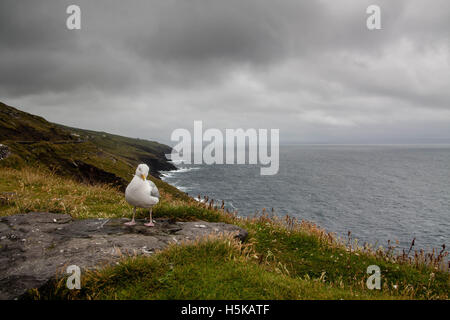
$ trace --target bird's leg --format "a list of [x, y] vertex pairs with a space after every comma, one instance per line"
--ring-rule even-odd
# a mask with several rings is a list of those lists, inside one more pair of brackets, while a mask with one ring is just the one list
[[136, 224], [135, 221], [135, 219], [136, 207], [133, 208], [133, 213], [132, 220], [129, 222], [125, 223], [125, 225], [130, 226], [132, 226]]
[[149, 227], [153, 227], [154, 225], [152, 218], [152, 208], [150, 208], [149, 213], [150, 217], [149, 215], [149, 223], [146, 223], [145, 226]]

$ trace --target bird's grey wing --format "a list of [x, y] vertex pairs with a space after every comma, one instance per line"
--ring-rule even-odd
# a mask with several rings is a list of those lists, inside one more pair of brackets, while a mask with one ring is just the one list
[[155, 197], [160, 198], [160, 194], [158, 189], [155, 184], [151, 180], [147, 180], [151, 188], [151, 196]]

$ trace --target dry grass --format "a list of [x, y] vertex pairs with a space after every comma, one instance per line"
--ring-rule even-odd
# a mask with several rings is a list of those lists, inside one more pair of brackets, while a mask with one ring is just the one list
[[23, 168], [18, 170], [6, 168], [2, 168], [1, 171], [2, 182], [0, 184], [0, 192], [7, 192], [12, 193], [4, 204], [1, 209], [1, 215], [10, 215], [20, 213], [48, 211], [49, 212], [69, 214], [75, 218], [120, 217], [126, 212], [129, 212], [129, 208], [122, 194], [115, 188], [105, 185], [85, 185], [69, 179], [58, 176], [54, 172], [40, 168]]

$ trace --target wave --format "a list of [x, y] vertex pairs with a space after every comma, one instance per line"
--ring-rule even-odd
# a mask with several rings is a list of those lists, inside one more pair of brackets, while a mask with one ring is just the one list
[[173, 177], [174, 173], [168, 172], [161, 172], [160, 175], [162, 180], [164, 181], [165, 179]]
[[185, 167], [183, 168], [179, 168], [176, 170], [172, 170], [176, 173], [180, 173], [187, 172], [194, 170], [197, 170], [201, 168], [199, 167], [193, 167], [187, 168], [189, 167]]
[[171, 185], [177, 188], [177, 189], [183, 192], [186, 192], [190, 189], [187, 187], [181, 186], [177, 184], [173, 184]]
[[170, 161], [175, 165], [180, 164], [184, 164], [186, 163], [182, 160], [173, 160], [169, 159], [169, 161]]
[[161, 178], [162, 181], [170, 180], [170, 184], [178, 189], [183, 192], [186, 192], [190, 190], [190, 188], [179, 184], [176, 180], [176, 178], [174, 182], [174, 179], [178, 173], [183, 173], [195, 170], [202, 169], [199, 167], [178, 167], [177, 169], [166, 171], [162, 171], [160, 172]]
[[200, 167], [181, 167], [176, 169], [168, 171], [161, 171], [160, 173], [163, 178], [172, 178], [177, 173], [182, 173], [189, 172], [189, 171], [201, 169]]

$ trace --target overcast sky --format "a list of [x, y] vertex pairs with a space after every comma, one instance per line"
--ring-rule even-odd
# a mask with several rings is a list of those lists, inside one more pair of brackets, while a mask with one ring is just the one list
[[[62, 124], [170, 143], [170, 133], [177, 128], [192, 128], [194, 120], [203, 120], [205, 127], [223, 128], [280, 128], [280, 141], [286, 143], [361, 143], [450, 142], [450, 0], [370, 0], [286, 1], [276, 0], [212, 0], [46, 1], [0, 0], [0, 101]], [[374, 3], [381, 7], [382, 30], [369, 31], [366, 27], [366, 7]], [[66, 25], [66, 8], [70, 3], [81, 6], [81, 30], [67, 30]]]

